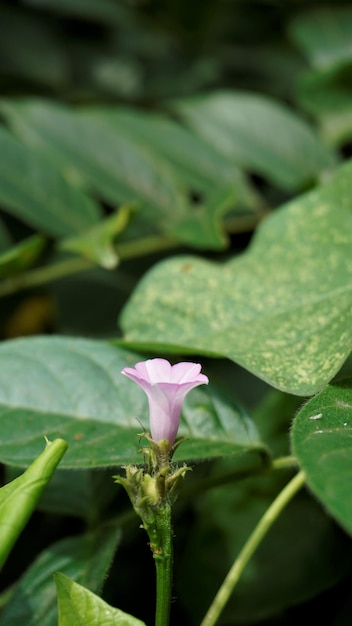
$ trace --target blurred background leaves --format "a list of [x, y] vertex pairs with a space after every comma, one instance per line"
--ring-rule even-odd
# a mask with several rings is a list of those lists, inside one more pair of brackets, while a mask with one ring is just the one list
[[[314, 240], [317, 293], [325, 283], [335, 283], [331, 267], [326, 268], [325, 244], [330, 246], [329, 232], [342, 226], [337, 217], [343, 207], [349, 220], [349, 163], [352, 139], [352, 11], [347, 0], [2, 0], [0, 3], [0, 339], [40, 334], [62, 334], [69, 347], [73, 336], [113, 339], [120, 333], [116, 319], [145, 272], [169, 256], [182, 254], [203, 256], [197, 262], [214, 264], [220, 277], [224, 262], [238, 263], [237, 254], [246, 251], [256, 227], [271, 212], [277, 219], [266, 222], [252, 273], [266, 274], [263, 259], [271, 258], [273, 240], [265, 239], [265, 231], [280, 241], [297, 242], [298, 257], [305, 268], [303, 250], [310, 254], [314, 230], [310, 213], [311, 201], [316, 215], [320, 201], [331, 203], [324, 241]], [[97, 592], [111, 561], [113, 571], [104, 588], [104, 598], [149, 624], [154, 611], [153, 591], [145, 582], [154, 578], [144, 537], [131, 522], [129, 505], [103, 470], [60, 471], [0, 577], [3, 607], [11, 584], [15, 592], [0, 617], [0, 623], [17, 626], [18, 619], [34, 625], [37, 608], [48, 598], [50, 609], [45, 615], [48, 625], [57, 626], [52, 571], [61, 567], [66, 574]], [[236, 598], [221, 622], [223, 625], [289, 626], [305, 619], [311, 610], [319, 621], [334, 626], [351, 623], [351, 612], [347, 602], [350, 587], [350, 540], [318, 503], [304, 493], [281, 520], [245, 576]], [[178, 599], [173, 608], [174, 625], [194, 626], [253, 524], [288, 476], [252, 478], [180, 503], [174, 517], [178, 568], [190, 567], [184, 584], [175, 583]], [[275, 454], [289, 454], [289, 426], [303, 399], [273, 390], [263, 381], [224, 358], [202, 360], [215, 386], [224, 386], [235, 420], [254, 419], [263, 445]], [[28, 404], [31, 367], [26, 370], [20, 350], [12, 375], [6, 362], [7, 342], [2, 347], [6, 400], [13, 392], [22, 396], [20, 411]], [[198, 481], [236, 470], [239, 454], [220, 462], [213, 459], [197, 465], [188, 480], [191, 494]], [[184, 414], [184, 425], [190, 424], [196, 413], [201, 423], [205, 409], [214, 416], [229, 419], [222, 400], [192, 396]], [[278, 293], [271, 279], [290, 257], [284, 245], [261, 284], [274, 311]], [[346, 528], [347, 515], [326, 494], [328, 482], [321, 482], [313, 466], [310, 485]], [[293, 431], [297, 452], [305, 462], [312, 457], [306, 433], [298, 430], [309, 407], [300, 413]], [[45, 366], [48, 372], [60, 357], [50, 343]], [[99, 526], [104, 519], [113, 517], [104, 542], [100, 541]], [[29, 425], [18, 413], [16, 435], [19, 439]], [[192, 611], [189, 604], [189, 590], [197, 580], [197, 599]], [[3, 483], [17, 472], [10, 465], [2, 465]], [[296, 201], [301, 208], [302, 222], [284, 217], [294, 214]], [[11, 419], [2, 444], [5, 449], [11, 438]], [[214, 299], [221, 293], [221, 279], [214, 281]], [[341, 279], [351, 271], [348, 253]], [[198, 576], [200, 563], [209, 568], [207, 576]], [[64, 361], [63, 373], [69, 375], [70, 360]], [[19, 364], [22, 373], [21, 389], [16, 379]], [[85, 575], [98, 564], [96, 578]], [[343, 358], [350, 350], [347, 338], [343, 346]], [[113, 351], [113, 346], [96, 344], [103, 351]], [[279, 208], [295, 198], [291, 210]], [[348, 299], [347, 279], [341, 287]], [[115, 547], [119, 543], [118, 556], [112, 561]], [[164, 293], [174, 284], [165, 281]], [[177, 301], [174, 307], [176, 313], [183, 309]], [[94, 375], [85, 385], [94, 387]], [[103, 465], [113, 458], [105, 453]], [[280, 584], [280, 598], [273, 591]]]

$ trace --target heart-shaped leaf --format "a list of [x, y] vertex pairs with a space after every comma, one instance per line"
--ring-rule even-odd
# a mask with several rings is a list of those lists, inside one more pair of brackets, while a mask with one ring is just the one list
[[261, 223], [251, 245], [246, 253], [223, 264], [215, 263], [194, 257], [171, 258], [155, 266], [142, 280], [127, 304], [119, 321], [125, 334], [125, 344], [140, 349], [227, 356], [277, 388], [299, 395], [310, 395], [320, 390], [336, 373], [350, 352], [352, 345], [352, 193], [351, 182], [352, 162], [340, 168], [329, 183], [295, 200]]
[[352, 427], [352, 379], [345, 382], [327, 386], [323, 391], [307, 403], [295, 418], [292, 430], [292, 441], [293, 451], [306, 475], [309, 486], [327, 508], [348, 531], [352, 534], [352, 502], [351, 487]]

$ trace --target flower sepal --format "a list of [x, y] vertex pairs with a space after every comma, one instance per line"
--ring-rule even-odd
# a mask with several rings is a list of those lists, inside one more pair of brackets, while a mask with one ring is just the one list
[[188, 471], [192, 471], [192, 468], [186, 465], [182, 465], [184, 466], [178, 468], [169, 475], [166, 479], [166, 491], [168, 495], [169, 502], [173, 504], [176, 500], [178, 496], [182, 486], [185, 476]]
[[115, 482], [124, 487], [130, 499], [135, 510], [142, 519], [148, 515], [150, 509], [162, 506], [165, 502], [172, 503], [175, 501], [186, 473], [192, 469], [186, 465], [172, 470], [169, 465], [165, 465], [156, 472], [148, 473], [142, 468], [135, 466], [124, 466], [125, 476], [114, 476]]
[[148, 454], [149, 462], [149, 471], [144, 468], [131, 465], [124, 467], [125, 476], [114, 476], [115, 481], [126, 490], [135, 511], [142, 520], [143, 526], [150, 536], [154, 533], [162, 511], [169, 508], [177, 499], [186, 473], [192, 469], [186, 465], [180, 467], [172, 468], [170, 464], [171, 459], [169, 442], [162, 441], [157, 444], [150, 439], [151, 447], [143, 449], [144, 454]]
[[154, 473], [159, 471], [164, 467], [169, 467], [173, 456], [176, 450], [181, 443], [188, 439], [184, 437], [181, 437], [176, 440], [172, 446], [167, 439], [163, 439], [157, 442], [153, 440], [150, 434], [144, 433], [140, 436], [145, 438], [149, 442], [149, 447], [143, 447], [141, 451], [148, 460], [148, 469], [149, 473]]

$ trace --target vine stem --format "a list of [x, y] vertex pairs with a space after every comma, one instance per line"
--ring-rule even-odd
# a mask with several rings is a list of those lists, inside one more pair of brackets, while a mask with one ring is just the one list
[[173, 537], [172, 528], [171, 505], [168, 504], [163, 506], [158, 516], [157, 529], [157, 541], [155, 544], [150, 535], [151, 541], [150, 545], [152, 550], [156, 568], [156, 603], [155, 626], [168, 626], [170, 617], [170, 612], [172, 588], [173, 554]]
[[286, 506], [295, 495], [305, 484], [305, 475], [303, 471], [299, 471], [294, 477], [279, 494], [263, 515], [234, 562], [200, 625], [201, 626], [214, 626], [218, 619], [250, 559], [277, 518]]
[[[49, 265], [32, 269], [14, 276], [11, 276], [0, 281], [0, 298], [13, 294], [19, 291], [39, 286], [59, 280], [69, 276], [100, 267], [98, 261], [86, 258], [73, 256], [67, 259], [61, 260]], [[116, 246], [116, 252], [120, 261], [136, 258], [169, 250], [176, 249], [182, 246], [182, 243], [166, 235], [150, 235], [137, 240], [119, 242]], [[260, 214], [252, 216], [240, 216], [232, 219], [227, 228], [227, 220], [224, 221], [225, 229], [231, 232], [245, 232], [253, 229], [266, 213], [262, 211]]]
[[[47, 266], [36, 268], [20, 274], [4, 279], [0, 282], [0, 297], [8, 296], [21, 290], [36, 287], [51, 282], [59, 280], [68, 276], [99, 267], [98, 263], [87, 258], [77, 257], [71, 257]], [[175, 248], [179, 245], [177, 242], [165, 236], [148, 236], [137, 241], [121, 242], [117, 247], [117, 254], [120, 260], [127, 260]]]

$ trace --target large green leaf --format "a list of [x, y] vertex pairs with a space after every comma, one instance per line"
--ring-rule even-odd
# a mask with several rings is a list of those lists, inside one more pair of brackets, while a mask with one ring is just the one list
[[164, 159], [156, 157], [127, 137], [84, 117], [80, 112], [57, 104], [33, 100], [34, 101], [2, 102], [1, 108], [15, 130], [28, 145], [32, 147], [34, 153], [44, 154], [59, 167], [65, 176], [85, 186], [108, 202], [115, 206], [137, 200], [144, 217], [170, 231], [184, 215], [187, 209], [186, 196]]
[[0, 152], [7, 157], [0, 160], [0, 202], [3, 208], [32, 226], [53, 235], [70, 235], [94, 225], [99, 220], [99, 211], [96, 204], [89, 198], [77, 189], [68, 184], [56, 169], [42, 157], [23, 144], [0, 125]]
[[187, 129], [161, 114], [152, 114], [136, 110], [110, 107], [103, 109], [92, 108], [85, 112], [85, 117], [112, 129], [115, 133], [126, 137], [170, 163], [176, 176], [182, 186], [187, 188], [189, 194], [199, 199], [196, 205], [190, 207], [190, 209], [173, 231], [181, 240], [202, 247], [222, 248], [226, 241], [221, 223], [223, 215], [230, 209], [239, 211], [243, 214], [253, 213], [256, 202], [255, 195], [243, 175], [234, 164], [212, 146]]
[[201, 96], [175, 103], [176, 111], [204, 138], [211, 143], [234, 163], [262, 175], [284, 189], [297, 189], [317, 178], [326, 170], [330, 169], [334, 163], [334, 157], [324, 145], [312, 128], [305, 121], [283, 105], [264, 96], [242, 92], [234, 92], [230, 91]]
[[59, 619], [58, 626], [82, 626], [82, 624], [91, 624], [91, 626], [147, 626], [138, 619], [120, 610], [110, 606], [100, 598], [88, 590], [68, 578], [61, 573], [55, 575], [55, 581], [58, 595], [59, 613]]
[[158, 264], [144, 277], [124, 309], [120, 321], [125, 334], [125, 344], [156, 350], [200, 353], [228, 357], [279, 389], [300, 395], [309, 395], [321, 389], [339, 369], [351, 350], [352, 344], [352, 245], [351, 179], [352, 162], [340, 168], [330, 183], [297, 199], [262, 222], [247, 253], [224, 264], [217, 264], [194, 257], [177, 257]]
[[151, 113], [140, 110], [117, 107], [107, 108], [90, 108], [83, 112], [85, 117], [115, 129], [116, 132], [133, 137], [137, 141], [167, 158], [177, 166], [177, 171], [187, 182], [195, 192], [209, 191], [214, 186], [231, 184], [239, 199], [249, 201], [251, 197], [249, 187], [240, 171], [223, 154], [218, 152], [213, 146], [183, 126], [162, 114]]
[[[62, 467], [80, 468], [112, 466], [143, 462], [143, 456], [139, 453], [141, 424], [148, 430], [148, 417], [147, 398], [142, 390], [121, 374], [122, 368], [141, 360], [140, 356], [114, 347], [103, 342], [57, 337], [43, 337], [2, 342], [0, 349], [0, 460], [13, 465], [27, 465], [35, 455], [44, 435], [65, 437], [70, 446]], [[264, 451], [251, 421], [239, 407], [229, 407], [226, 400], [210, 388], [205, 390], [193, 390], [186, 400], [180, 434], [190, 439], [178, 448], [176, 459], [202, 459], [251, 451]]]
[[0, 566], [2, 566], [7, 557], [27, 522], [35, 507], [43, 491], [50, 480], [58, 464], [61, 460], [67, 449], [67, 443], [62, 440], [58, 439], [52, 442], [48, 441], [44, 450], [25, 472], [0, 489]]
[[292, 441], [293, 451], [306, 475], [309, 486], [327, 508], [348, 531], [352, 534], [352, 498], [350, 486], [352, 445], [352, 379], [345, 382], [327, 386], [322, 392], [307, 403], [295, 418], [292, 431]]
[[121, 532], [115, 520], [100, 526], [99, 530], [79, 536], [67, 538], [56, 543], [40, 554], [27, 570], [13, 590], [13, 595], [0, 615], [0, 626], [17, 626], [22, 623], [28, 626], [57, 626], [57, 598], [53, 575], [58, 570], [95, 592], [100, 591], [111, 563], [117, 544], [120, 540]]

